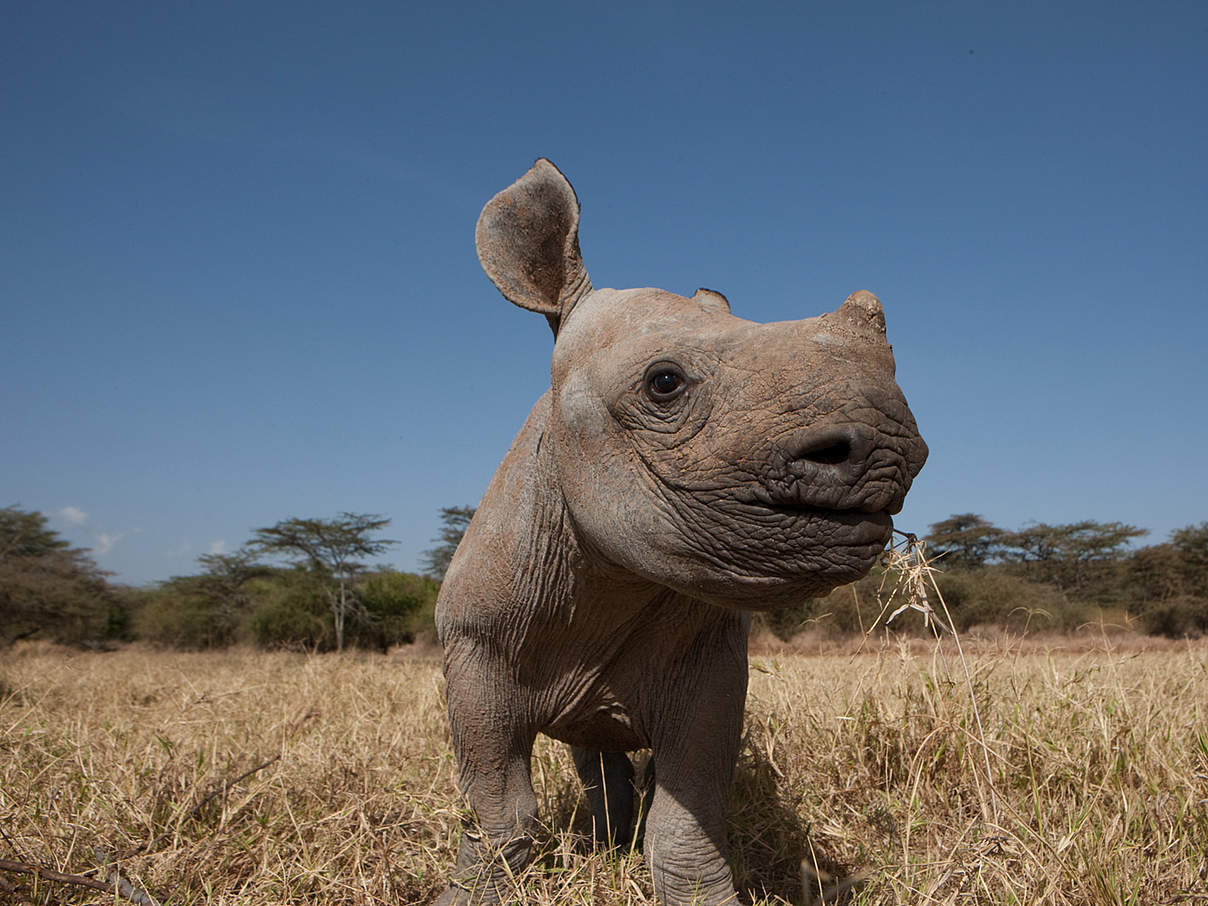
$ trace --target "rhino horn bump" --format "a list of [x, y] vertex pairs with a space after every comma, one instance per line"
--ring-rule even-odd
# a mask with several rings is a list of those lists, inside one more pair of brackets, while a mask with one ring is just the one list
[[872, 333], [881, 339], [886, 336], [886, 326], [883, 308], [879, 299], [870, 291], [860, 290], [851, 294], [837, 311], [837, 315], [855, 330], [862, 333]]

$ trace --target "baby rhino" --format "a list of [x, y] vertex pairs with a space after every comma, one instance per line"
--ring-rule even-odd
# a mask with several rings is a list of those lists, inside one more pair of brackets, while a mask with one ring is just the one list
[[600, 843], [628, 840], [634, 815], [633, 769], [625, 752], [649, 746], [656, 766], [643, 844], [657, 895], [667, 905], [735, 902], [727, 856], [725, 800], [738, 750], [746, 689], [749, 613], [801, 602], [866, 575], [891, 536], [892, 520], [928, 453], [898, 386], [880, 302], [871, 293], [856, 292], [831, 314], [765, 325], [733, 317], [725, 296], [703, 288], [689, 298], [659, 289], [594, 289], [578, 246], [579, 204], [571, 185], [549, 161], [541, 161], [487, 204], [476, 227], [477, 252], [486, 273], [509, 301], [546, 316], [554, 331], [551, 387], [537, 402], [485, 494], [447, 573], [437, 605], [453, 740], [462, 788], [478, 819], [462, 833], [455, 874], [438, 904], [495, 903], [508, 897], [511, 876], [531, 859], [536, 803], [530, 777], [530, 753], [538, 732], [569, 743], [588, 794]]

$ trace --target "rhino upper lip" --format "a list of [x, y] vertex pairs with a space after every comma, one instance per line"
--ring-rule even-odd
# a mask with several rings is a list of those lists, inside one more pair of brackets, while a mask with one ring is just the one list
[[793, 515], [809, 516], [813, 515], [822, 516], [832, 516], [838, 514], [857, 514], [861, 512], [857, 509], [840, 509], [823, 507], [797, 502], [771, 502], [763, 505], [767, 508], [776, 512]]
[[793, 518], [817, 518], [840, 522], [851, 525], [870, 523], [882, 524], [892, 519], [890, 514], [883, 510], [867, 511], [857, 508], [848, 508], [836, 509], [796, 503], [775, 503], [763, 505], [770, 511]]
[[784, 517], [793, 519], [816, 518], [854, 526], [869, 523], [883, 525], [892, 521], [890, 510], [883, 509], [869, 510], [858, 506], [852, 507], [832, 507], [810, 503], [797, 499], [777, 499], [762, 489], [751, 496], [748, 503], [755, 508]]
[[831, 506], [810, 501], [805, 494], [787, 494], [779, 493], [764, 487], [754, 488], [748, 502], [753, 506], [780, 514], [794, 517], [813, 516], [844, 521], [880, 521], [892, 514], [889, 508], [871, 508], [866, 505], [842, 506]]

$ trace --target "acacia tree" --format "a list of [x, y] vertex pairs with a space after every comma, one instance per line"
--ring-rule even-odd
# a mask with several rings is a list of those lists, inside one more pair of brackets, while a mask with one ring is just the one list
[[252, 580], [270, 574], [271, 570], [257, 561], [258, 553], [254, 548], [246, 546], [230, 554], [207, 554], [199, 557], [198, 561], [206, 570], [196, 578], [199, 588], [212, 603], [214, 609], [225, 618], [234, 621], [250, 607], [252, 596], [248, 586]]
[[1208, 588], [1208, 522], [1203, 522], [1196, 525], [1189, 525], [1171, 533], [1171, 543], [1178, 552], [1187, 569], [1189, 580], [1196, 583], [1201, 590]]
[[1006, 532], [995, 526], [978, 514], [964, 513], [954, 515], [930, 526], [930, 531], [926, 537], [932, 552], [942, 558], [941, 565], [944, 569], [974, 569], [982, 567], [1001, 553], [1001, 549]]
[[1095, 578], [1103, 576], [1105, 569], [1123, 562], [1129, 541], [1147, 534], [1147, 530], [1119, 522], [1104, 523], [1090, 520], [1075, 523], [1055, 525], [1036, 523], [1008, 535], [1004, 540], [1007, 558], [1017, 563], [1028, 577], [1055, 585], [1064, 591], [1084, 592]]
[[433, 539], [438, 544], [430, 549], [423, 552], [425, 574], [439, 581], [443, 579], [453, 556], [470, 522], [476, 511], [475, 507], [464, 506], [442, 508], [440, 512], [442, 525], [437, 538]]
[[373, 514], [357, 514], [345, 512], [333, 519], [286, 519], [270, 527], [256, 529], [250, 546], [266, 553], [293, 556], [295, 564], [304, 566], [311, 570], [322, 584], [333, 618], [337, 650], [343, 650], [346, 620], [358, 607], [353, 581], [366, 565], [357, 558], [377, 556], [397, 541], [373, 538], [372, 534], [389, 524], [389, 518]]
[[57, 550], [67, 549], [69, 545], [67, 541], [58, 537], [58, 533], [47, 527], [47, 517], [39, 511], [24, 511], [15, 506], [0, 508], [0, 563], [11, 557], [38, 557]]
[[1129, 610], [1140, 616], [1147, 630], [1174, 638], [1208, 632], [1208, 521], [1173, 531], [1168, 542], [1141, 548], [1130, 557], [1128, 566]]
[[230, 644], [253, 606], [254, 593], [251, 587], [253, 580], [272, 575], [274, 570], [257, 562], [258, 552], [245, 547], [230, 554], [206, 554], [197, 559], [205, 571], [197, 575], [177, 576], [141, 593], [142, 603], [137, 619], [139, 635], [147, 639], [180, 647], [206, 648]]
[[111, 635], [119, 628], [121, 606], [115, 591], [106, 580], [107, 574], [98, 567], [85, 549], [73, 548], [53, 530], [47, 527], [47, 517], [40, 512], [23, 510], [12, 506], [0, 508], [0, 644], [10, 644], [19, 639], [37, 635], [49, 636], [59, 641], [81, 643]]

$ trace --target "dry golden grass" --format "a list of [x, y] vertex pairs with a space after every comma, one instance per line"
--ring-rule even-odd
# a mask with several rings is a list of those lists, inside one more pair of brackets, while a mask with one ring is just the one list
[[[738, 883], [759, 903], [813, 903], [830, 878], [854, 880], [847, 892], [854, 904], [1208, 904], [1208, 646], [1183, 644], [1156, 650], [1025, 651], [999, 643], [965, 651], [972, 680], [967, 683], [951, 650], [880, 643], [857, 655], [770, 654], [754, 657], [747, 730], [731, 803], [731, 848]], [[96, 877], [104, 857], [135, 885], [172, 904], [428, 903], [444, 883], [461, 821], [436, 658], [230, 653], [176, 654], [131, 650], [108, 654], [74, 654], [29, 647], [0, 662], [0, 858]], [[564, 748], [543, 738], [537, 746], [532, 774], [547, 825], [537, 865], [517, 880], [527, 904], [651, 904], [650, 882], [639, 854], [595, 854], [584, 844], [581, 795]], [[0, 870], [0, 903], [113, 903], [113, 896]], [[985, 739], [977, 731], [969, 694], [976, 695]]]

